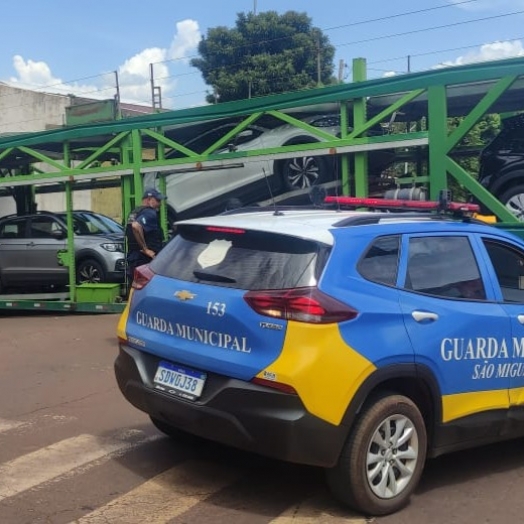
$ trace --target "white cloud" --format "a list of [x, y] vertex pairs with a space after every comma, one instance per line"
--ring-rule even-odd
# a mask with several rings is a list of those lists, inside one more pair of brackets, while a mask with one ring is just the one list
[[[172, 60], [181, 60], [185, 66], [188, 61], [183, 59], [195, 51], [201, 38], [199, 26], [197, 21], [188, 19], [177, 23], [175, 33], [169, 47], [163, 48], [159, 47], [147, 48], [128, 59], [122, 64], [116, 67], [121, 100], [124, 102], [150, 105], [152, 97], [151, 88], [151, 75], [150, 64], [153, 64], [153, 75], [155, 86], [160, 87], [163, 95], [173, 91], [177, 86], [176, 78], [170, 71], [170, 66], [176, 67], [180, 62], [173, 64]], [[107, 73], [96, 76], [91, 81], [93, 85], [83, 85], [76, 82], [67, 82], [54, 76], [48, 63], [24, 58], [17, 54], [13, 59], [13, 66], [17, 75], [10, 78], [8, 82], [22, 88], [62, 94], [72, 94], [94, 98], [112, 98], [116, 93], [116, 79], [114, 73]]]
[[169, 89], [166, 78], [168, 75], [168, 69], [164, 62], [166, 57], [166, 50], [159, 48], [150, 48], [144, 50], [126, 61], [118, 69], [118, 74], [120, 89], [120, 96], [121, 100], [145, 105], [150, 103], [152, 97], [151, 92], [150, 65], [153, 63], [154, 77], [163, 77], [163, 88]]
[[188, 19], [177, 23], [176, 26], [176, 32], [169, 50], [169, 58], [174, 60], [181, 59], [188, 56], [197, 49], [198, 44], [202, 38], [197, 21]]
[[452, 61], [446, 61], [435, 67], [443, 67], [454, 66], [487, 61], [504, 59], [524, 56], [524, 48], [521, 40], [515, 40], [513, 41], [503, 41], [486, 44], [483, 45], [477, 50], [461, 56]]
[[39, 61], [38, 62], [28, 59], [27, 61], [20, 55], [13, 56], [13, 66], [18, 76], [9, 78], [9, 83], [25, 89], [39, 90], [63, 94], [87, 95], [89, 93], [96, 92], [98, 90], [92, 86], [77, 84], [79, 83], [66, 84], [59, 78], [54, 77], [49, 67], [45, 62]]

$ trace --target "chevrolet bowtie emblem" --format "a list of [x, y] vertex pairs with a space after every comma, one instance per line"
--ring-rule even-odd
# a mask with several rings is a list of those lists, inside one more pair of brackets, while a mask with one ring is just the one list
[[174, 293], [175, 297], [182, 301], [191, 300], [196, 297], [196, 295], [186, 290], [181, 290]]

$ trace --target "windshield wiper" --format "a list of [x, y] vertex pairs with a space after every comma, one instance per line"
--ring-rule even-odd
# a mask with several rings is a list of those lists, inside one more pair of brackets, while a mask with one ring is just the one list
[[235, 279], [225, 276], [213, 273], [206, 272], [195, 270], [193, 272], [194, 276], [201, 280], [216, 282], [231, 283], [236, 283]]

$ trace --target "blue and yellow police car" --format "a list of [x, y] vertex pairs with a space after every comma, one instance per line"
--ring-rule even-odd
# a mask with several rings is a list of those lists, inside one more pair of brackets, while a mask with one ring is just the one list
[[[221, 215], [178, 222], [176, 235], [151, 263], [136, 269], [130, 299], [118, 323], [119, 353], [114, 364], [118, 384], [127, 401], [148, 414], [155, 426], [168, 435], [184, 432], [278, 459], [325, 468], [329, 486], [337, 499], [366, 515], [388, 514], [405, 506], [416, 487], [427, 458], [524, 434], [524, 242], [513, 234], [471, 218], [471, 205], [446, 206], [453, 213], [425, 211], [428, 201], [415, 208], [404, 203], [400, 213], [380, 208], [377, 202], [331, 197], [332, 206], [307, 209], [241, 209]], [[376, 209], [362, 211], [363, 204]]]

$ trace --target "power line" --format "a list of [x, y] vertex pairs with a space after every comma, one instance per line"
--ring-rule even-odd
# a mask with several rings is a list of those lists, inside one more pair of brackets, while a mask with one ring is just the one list
[[[378, 64], [389, 63], [401, 60], [405, 62], [408, 57], [411, 59], [419, 57], [427, 56], [445, 53], [463, 51], [469, 49], [474, 49], [483, 46], [488, 46], [502, 42], [500, 39], [489, 42], [483, 42], [471, 45], [451, 48], [444, 48], [422, 53], [410, 53], [406, 55], [391, 57], [385, 59], [368, 62], [368, 66], [372, 66]], [[368, 70], [383, 72], [393, 72], [396, 74], [405, 74], [412, 71], [403, 70], [399, 71], [390, 69], [383, 69], [375, 67], [368, 67]], [[515, 41], [524, 39], [524, 36], [521, 36], [504, 38], [504, 42]]]
[[463, 1], [436, 6], [417, 10], [394, 14], [382, 17], [375, 18], [363, 20], [342, 25], [322, 29], [322, 31], [327, 31], [367, 24], [376, 22], [380, 21], [384, 21], [411, 15], [434, 11], [451, 7], [455, 7], [459, 5], [471, 3], [479, 1], [480, 0], [463, 0]]
[[[324, 29], [320, 31], [328, 31], [357, 25], [361, 25], [408, 16], [452, 7], [459, 5], [477, 2], [480, 0], [463, 0], [452, 4], [445, 4], [422, 9], [397, 13], [383, 17], [369, 19]], [[51, 89], [58, 86], [70, 84], [81, 81], [106, 75], [111, 73], [106, 72], [98, 75], [94, 75], [90, 76], [45, 86], [38, 86], [37, 90]], [[158, 64], [162, 64], [182, 60], [186, 60], [199, 57], [199, 55], [187, 55], [185, 56], [152, 63], [153, 65]], [[286, 39], [293, 38], [291, 36], [277, 38], [264, 40], [257, 42], [257, 44], [263, 44]], [[232, 51], [246, 47], [245, 45], [232, 48]], [[168, 78], [186, 75], [172, 75], [166, 78]], [[343, 46], [352, 44], [351, 42], [346, 44], [340, 44]]]
[[464, 21], [443, 25], [428, 27], [424, 28], [385, 35], [378, 36], [356, 41], [349, 42], [341, 44], [337, 44], [336, 47], [343, 47], [356, 44], [367, 43], [373, 41], [409, 35], [424, 32], [446, 28], [455, 27], [478, 22], [497, 19], [524, 13], [524, 10], [508, 13]]
[[[357, 44], [364, 43], [381, 39], [392, 38], [445, 28], [452, 27], [512, 16], [523, 13], [524, 11], [517, 11], [515, 12], [468, 20], [445, 25], [429, 27], [422, 29], [418, 29], [380, 36], [339, 44], [330, 44], [337, 48], [344, 47]], [[341, 28], [365, 24], [407, 16], [433, 11], [462, 4], [469, 4], [480, 0], [464, 0], [454, 4], [450, 4], [435, 6], [428, 8], [398, 13], [382, 17], [359, 21], [348, 24], [327, 28], [323, 31], [329, 31]], [[37, 90], [43, 90], [59, 86], [71, 84], [81, 81], [104, 76], [111, 73], [106, 72], [98, 75], [93, 75], [74, 80], [57, 83], [46, 86], [38, 86]], [[158, 78], [160, 80], [190, 76], [201, 73], [199, 71], [188, 73], [184, 73], [176, 75], [170, 75]], [[171, 62], [175, 60], [186, 60], [192, 56], [179, 57], [181, 58], [167, 60], [159, 63]], [[98, 93], [111, 87], [103, 89], [98, 89], [81, 94], [86, 95], [92, 93]], [[259, 41], [258, 43], [271, 42], [275, 40], [281, 40], [288, 37], [283, 37], [279, 38]], [[234, 67], [242, 64], [241, 62], [236, 64], [228, 64], [228, 67]], [[423, 56], [424, 53], [410, 54], [410, 56]], [[137, 86], [142, 84], [134, 83], [133, 85]], [[436, 51], [432, 54], [436, 54], [439, 51]], [[123, 87], [130, 87], [128, 84]]]
[[[454, 7], [459, 5], [477, 2], [481, 0], [463, 0], [450, 4], [450, 3], [412, 11], [408, 11], [377, 18], [368, 19], [337, 26], [320, 29], [320, 31], [325, 32], [359, 25], [363, 25], [380, 21], [391, 20], [397, 18], [443, 9]], [[189, 55], [152, 63], [154, 65], [183, 60], [188, 60], [194, 58], [199, 58], [198, 54], [194, 55]], [[256, 45], [272, 43], [277, 41], [286, 40], [292, 38], [297, 35], [290, 35], [292, 36], [279, 37], [258, 41]], [[252, 44], [237, 46], [231, 48], [231, 51], [233, 51], [251, 46]]]

